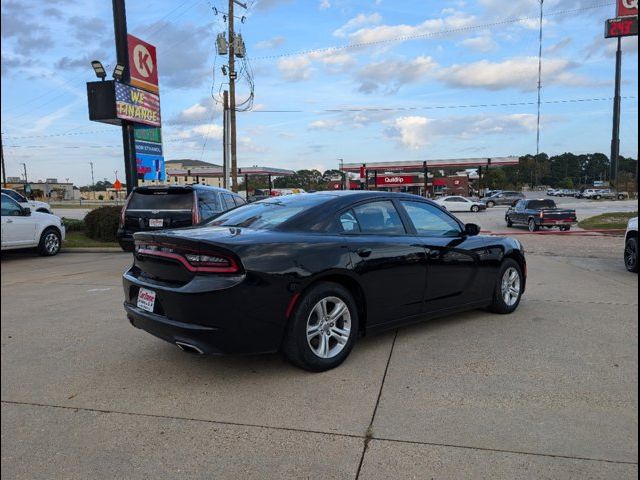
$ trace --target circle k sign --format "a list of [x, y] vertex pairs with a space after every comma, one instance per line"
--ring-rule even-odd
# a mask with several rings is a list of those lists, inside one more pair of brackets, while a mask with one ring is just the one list
[[132, 35], [128, 35], [128, 45], [130, 76], [130, 84], [155, 93], [159, 92], [158, 83], [158, 74], [156, 52], [156, 48], [152, 45]]

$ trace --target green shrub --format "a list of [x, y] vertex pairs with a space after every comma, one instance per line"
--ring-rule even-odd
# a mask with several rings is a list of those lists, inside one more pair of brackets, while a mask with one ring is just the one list
[[108, 242], [115, 242], [119, 219], [122, 207], [112, 206], [104, 206], [91, 211], [85, 216], [84, 220], [86, 235], [90, 238], [97, 240]]
[[85, 230], [85, 225], [83, 220], [72, 219], [63, 217], [62, 220], [66, 230], [66, 232], [81, 231]]

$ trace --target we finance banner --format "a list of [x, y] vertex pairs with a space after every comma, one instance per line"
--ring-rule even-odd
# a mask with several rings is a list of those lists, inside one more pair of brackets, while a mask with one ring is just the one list
[[160, 100], [159, 96], [141, 89], [117, 82], [115, 85], [117, 115], [118, 118], [144, 124], [158, 127], [161, 125], [160, 104]]

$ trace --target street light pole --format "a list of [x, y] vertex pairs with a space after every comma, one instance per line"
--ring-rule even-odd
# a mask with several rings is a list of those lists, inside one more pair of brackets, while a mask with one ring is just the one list
[[21, 164], [23, 167], [25, 182], [25, 184], [28, 183], [27, 172], [26, 163], [21, 163]]

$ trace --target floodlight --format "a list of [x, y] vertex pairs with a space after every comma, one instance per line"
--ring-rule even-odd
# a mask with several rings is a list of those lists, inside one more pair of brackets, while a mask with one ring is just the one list
[[97, 77], [104, 81], [107, 75], [105, 70], [101, 62], [97, 60], [93, 60], [91, 64]]
[[112, 75], [114, 79], [119, 80], [117, 81], [122, 81], [123, 76], [125, 68], [125, 66], [121, 64], [117, 63], [115, 67]]
[[225, 75], [226, 76], [228, 72], [227, 66], [225, 65], [224, 65], [221, 67], [223, 75]]

